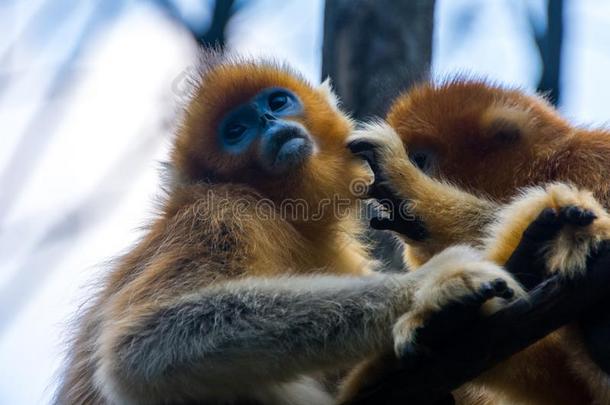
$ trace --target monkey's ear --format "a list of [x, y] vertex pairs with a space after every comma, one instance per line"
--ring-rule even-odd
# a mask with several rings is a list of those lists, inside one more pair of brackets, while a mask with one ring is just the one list
[[518, 124], [514, 122], [501, 119], [496, 120], [491, 122], [488, 130], [490, 131], [491, 135], [495, 141], [505, 144], [512, 144], [518, 141], [522, 136], [522, 131]]
[[338, 110], [339, 106], [339, 99], [333, 90], [330, 77], [328, 77], [318, 86], [317, 90], [326, 98], [328, 102], [333, 108]]
[[492, 108], [483, 116], [483, 125], [486, 131], [492, 139], [500, 143], [507, 144], [517, 143], [525, 134], [530, 123], [530, 117], [527, 111], [513, 107]]

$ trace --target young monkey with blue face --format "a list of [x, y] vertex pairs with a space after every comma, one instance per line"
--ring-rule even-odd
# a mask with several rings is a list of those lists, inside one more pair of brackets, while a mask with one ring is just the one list
[[[374, 265], [359, 238], [357, 199], [350, 186], [354, 180], [370, 177], [362, 165], [344, 146], [353, 129], [351, 121], [339, 110], [328, 86], [313, 87], [292, 70], [274, 63], [226, 58], [207, 52], [174, 144], [171, 160], [173, 176], [158, 217], [151, 223], [142, 239], [112, 268], [100, 285], [99, 292], [80, 316], [56, 400], [57, 404], [164, 404], [168, 403], [321, 405], [334, 403], [334, 392], [321, 383], [323, 375], [336, 374], [376, 352], [389, 350], [409, 333], [405, 315], [425, 317], [450, 301], [475, 297], [481, 301], [523, 293], [509, 274], [468, 247], [454, 247], [432, 258], [424, 271], [408, 274], [374, 274]], [[339, 198], [344, 206], [340, 213], [331, 203]]]

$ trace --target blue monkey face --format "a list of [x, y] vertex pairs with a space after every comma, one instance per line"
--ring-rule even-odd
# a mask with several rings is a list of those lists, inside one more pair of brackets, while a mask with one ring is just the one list
[[222, 149], [226, 152], [233, 155], [242, 155], [255, 148], [259, 165], [269, 173], [281, 174], [305, 161], [313, 152], [313, 141], [307, 130], [299, 123], [289, 120], [288, 117], [297, 117], [303, 115], [303, 105], [299, 98], [292, 92], [284, 88], [268, 88], [261, 91], [247, 102], [238, 106], [229, 112], [220, 123], [218, 132]]

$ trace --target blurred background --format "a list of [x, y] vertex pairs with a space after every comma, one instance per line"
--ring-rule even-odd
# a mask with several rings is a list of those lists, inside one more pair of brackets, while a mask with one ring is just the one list
[[327, 0], [149, 0], [1, 0], [0, 5], [0, 404], [46, 404], [51, 400], [69, 318], [88, 297], [88, 286], [108, 268], [107, 262], [132, 244], [151, 215], [159, 183], [159, 164], [166, 156], [176, 115], [184, 97], [185, 79], [195, 64], [198, 46], [213, 44], [242, 53], [286, 59], [316, 84], [324, 74], [332, 77], [347, 108], [360, 118], [382, 113], [388, 98], [429, 73], [434, 80], [457, 74], [486, 77], [503, 84], [544, 92], [573, 123], [603, 125], [610, 115], [605, 103], [610, 87], [610, 2], [602, 0]]

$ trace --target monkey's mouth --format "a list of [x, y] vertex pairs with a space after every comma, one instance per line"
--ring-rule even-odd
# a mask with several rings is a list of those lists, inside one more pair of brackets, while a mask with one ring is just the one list
[[313, 152], [313, 143], [308, 133], [301, 126], [290, 126], [278, 130], [269, 142], [268, 149], [268, 155], [269, 169], [277, 173], [283, 173], [287, 170], [303, 163]]

